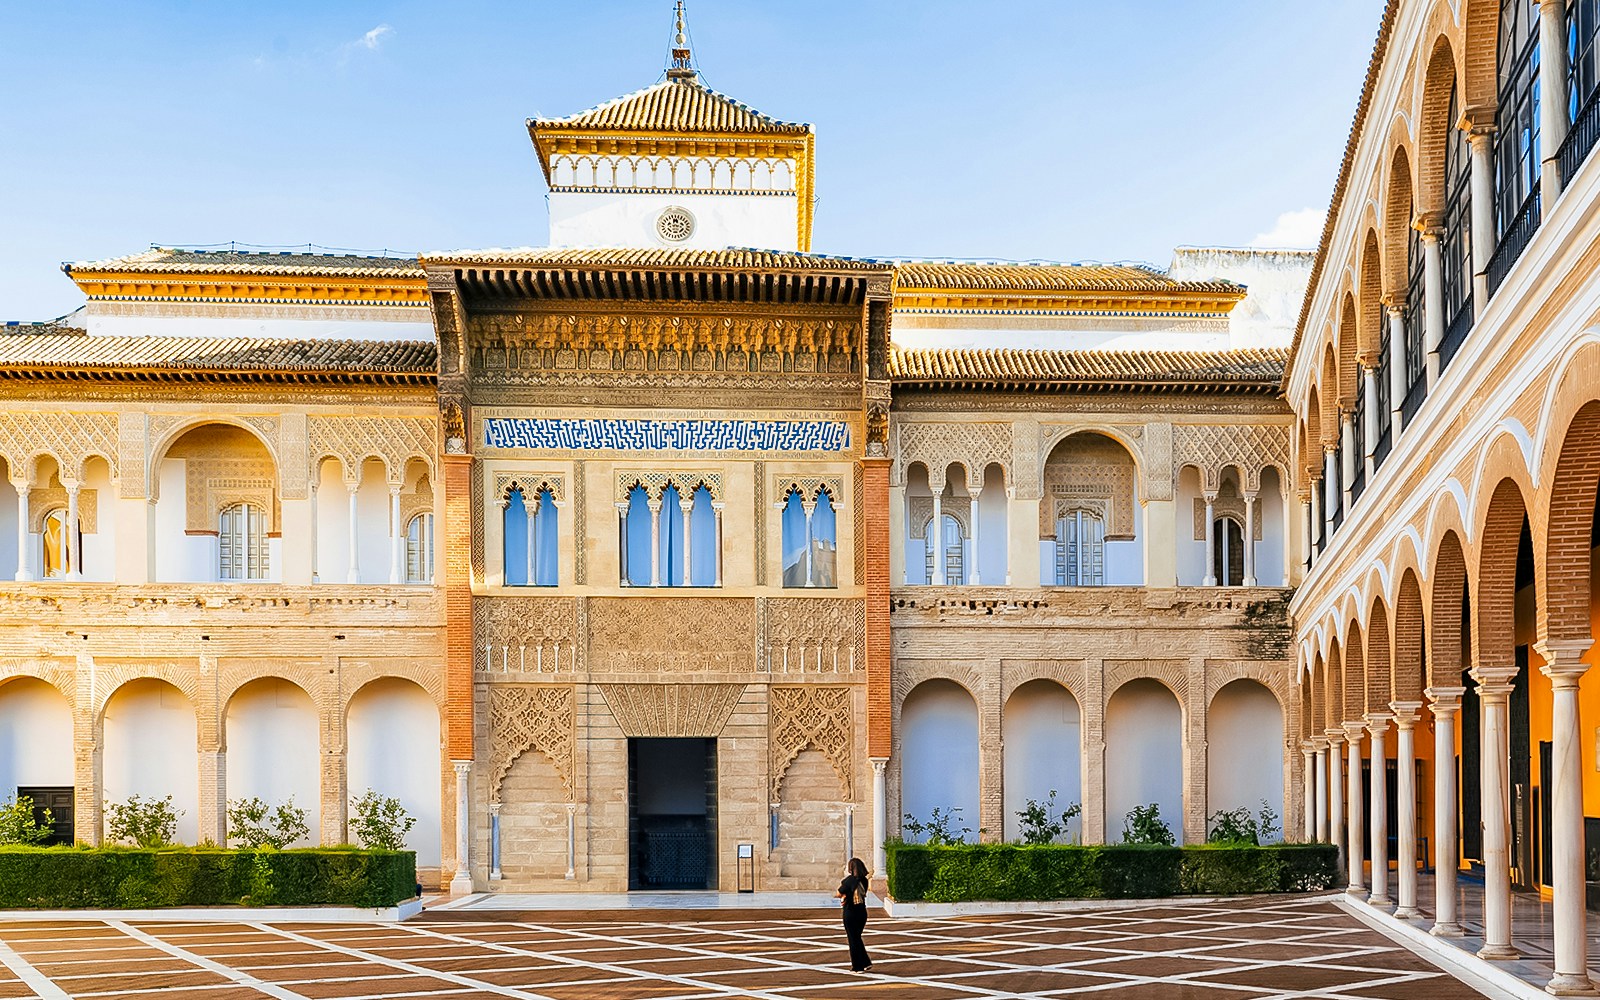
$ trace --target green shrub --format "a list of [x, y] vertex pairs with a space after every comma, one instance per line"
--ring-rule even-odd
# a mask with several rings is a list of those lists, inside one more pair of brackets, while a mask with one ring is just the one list
[[1308, 892], [1332, 888], [1339, 884], [1335, 848], [1325, 844], [1255, 846], [1071, 845], [964, 844], [943, 846], [892, 842], [886, 845], [888, 892], [894, 899], [904, 901], [953, 902], [973, 900], [1044, 900], [1086, 898], [1153, 898], [1188, 894], [1231, 895], [1270, 892]]
[[1075, 802], [1058, 812], [1055, 807], [1057, 791], [1051, 790], [1045, 802], [1041, 803], [1031, 798], [1027, 799], [1024, 808], [1016, 812], [1022, 836], [1022, 842], [1031, 845], [1041, 845], [1053, 843], [1066, 833], [1069, 821], [1081, 813], [1081, 803]]
[[308, 836], [309, 831], [307, 810], [295, 806], [292, 795], [287, 802], [270, 809], [261, 798], [240, 799], [231, 801], [227, 810], [228, 840], [233, 846], [249, 849], [270, 847], [281, 850]]
[[183, 811], [174, 809], [171, 794], [162, 799], [143, 800], [135, 794], [125, 802], [108, 804], [106, 817], [107, 837], [112, 841], [131, 844], [143, 848], [159, 848], [173, 845], [175, 841], [177, 818]]
[[1153, 803], [1143, 806], [1136, 806], [1126, 814], [1121, 843], [1132, 845], [1175, 845], [1175, 839], [1171, 829], [1160, 817], [1158, 804]]
[[407, 813], [397, 798], [382, 796], [370, 788], [360, 798], [352, 801], [354, 817], [350, 825], [360, 843], [367, 849], [397, 851], [405, 849], [405, 837], [417, 821]]
[[43, 810], [43, 823], [37, 822], [34, 813], [34, 804], [31, 797], [21, 796], [13, 800], [9, 798], [0, 804], [0, 844], [36, 844], [51, 837], [53, 817], [50, 809]]
[[415, 895], [415, 852], [317, 848], [251, 851], [193, 848], [170, 848], [0, 847], [0, 908], [128, 908], [235, 905], [339, 905], [369, 908], [392, 906]]
[[925, 823], [908, 812], [904, 817], [903, 826], [906, 831], [922, 842], [933, 846], [964, 845], [966, 835], [972, 831], [966, 826], [954, 827], [962, 810], [959, 806], [944, 810], [939, 807], [933, 807], [930, 817]]
[[1270, 807], [1269, 803], [1263, 798], [1259, 813], [1254, 816], [1244, 807], [1232, 810], [1220, 810], [1208, 817], [1209, 830], [1206, 842], [1217, 844], [1243, 844], [1258, 845], [1272, 842], [1279, 831], [1277, 814]]

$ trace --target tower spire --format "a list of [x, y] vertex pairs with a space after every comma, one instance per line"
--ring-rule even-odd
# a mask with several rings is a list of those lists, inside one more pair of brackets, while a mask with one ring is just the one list
[[675, 33], [670, 62], [666, 72], [668, 79], [695, 79], [697, 74], [692, 64], [691, 52], [685, 35], [685, 17], [683, 0], [677, 0], [675, 10]]

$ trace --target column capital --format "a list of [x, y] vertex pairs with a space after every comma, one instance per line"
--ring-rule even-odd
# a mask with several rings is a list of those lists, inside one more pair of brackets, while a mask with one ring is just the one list
[[1469, 672], [1477, 685], [1481, 696], [1494, 698], [1504, 698], [1513, 690], [1517, 671], [1516, 667], [1475, 667]]
[[454, 771], [458, 778], [464, 778], [470, 775], [474, 763], [470, 760], [453, 760], [452, 765]]
[[497, 801], [495, 802], [491, 802], [488, 806], [488, 812], [493, 817], [498, 817], [500, 813], [502, 803]]
[[1404, 730], [1412, 728], [1420, 719], [1420, 711], [1424, 705], [1421, 701], [1392, 701], [1390, 706], [1397, 729]]
[[1347, 734], [1342, 728], [1331, 728], [1325, 731], [1325, 738], [1327, 743], [1331, 746], [1335, 746], [1345, 741]]
[[1219, 495], [1219, 491], [1212, 490], [1214, 491], [1204, 491], [1203, 496], [1204, 500], [1207, 505], [1214, 505]]
[[1590, 666], [1583, 659], [1593, 644], [1593, 638], [1576, 638], [1572, 639], [1545, 639], [1535, 643], [1534, 649], [1546, 662], [1539, 670], [1559, 686], [1574, 686]]
[[869, 758], [875, 776], [880, 776], [885, 773], [888, 762], [888, 758], [884, 757]]
[[1367, 731], [1367, 725], [1364, 721], [1344, 722], [1344, 728], [1349, 742], [1353, 744], [1360, 742]]
[[1390, 714], [1383, 711], [1365, 714], [1368, 732], [1375, 736], [1380, 735], [1387, 732], [1389, 723], [1394, 717]]
[[[1372, 377], [1380, 361], [1378, 351], [1369, 349], [1358, 352], [1357, 357], [1358, 364], [1363, 370], [1363, 377]], [[1397, 314], [1399, 309], [1389, 304], [1385, 309], [1392, 314]]]
[[658, 498], [647, 500], [647, 506], [652, 514], [659, 514], [663, 506], [663, 501]]
[[1422, 238], [1436, 240], [1442, 236], [1443, 230], [1439, 214], [1430, 212], [1418, 212], [1411, 222], [1411, 228], [1417, 231]]
[[1452, 714], [1460, 709], [1462, 698], [1465, 693], [1465, 688], [1456, 686], [1430, 686], [1423, 691], [1430, 704], [1430, 710], [1436, 715], [1447, 713]]
[[1300, 741], [1300, 747], [1302, 754], [1311, 755], [1316, 753], [1318, 749], [1318, 741], [1314, 739], [1304, 739]]

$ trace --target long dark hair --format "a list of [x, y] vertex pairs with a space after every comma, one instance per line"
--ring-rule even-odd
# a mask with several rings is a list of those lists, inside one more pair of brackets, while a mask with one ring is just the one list
[[847, 870], [851, 875], [866, 879], [870, 879], [870, 874], [865, 865], [859, 858], [852, 857], [847, 864]]

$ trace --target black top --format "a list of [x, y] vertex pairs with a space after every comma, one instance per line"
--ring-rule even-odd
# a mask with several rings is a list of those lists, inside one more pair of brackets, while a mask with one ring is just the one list
[[[841, 883], [838, 891], [843, 898], [842, 905], [848, 909], [857, 908], [863, 911], [866, 909], [866, 897], [869, 890], [869, 879], [854, 875], [847, 875]], [[860, 902], [856, 902], [858, 889], [860, 894]]]

